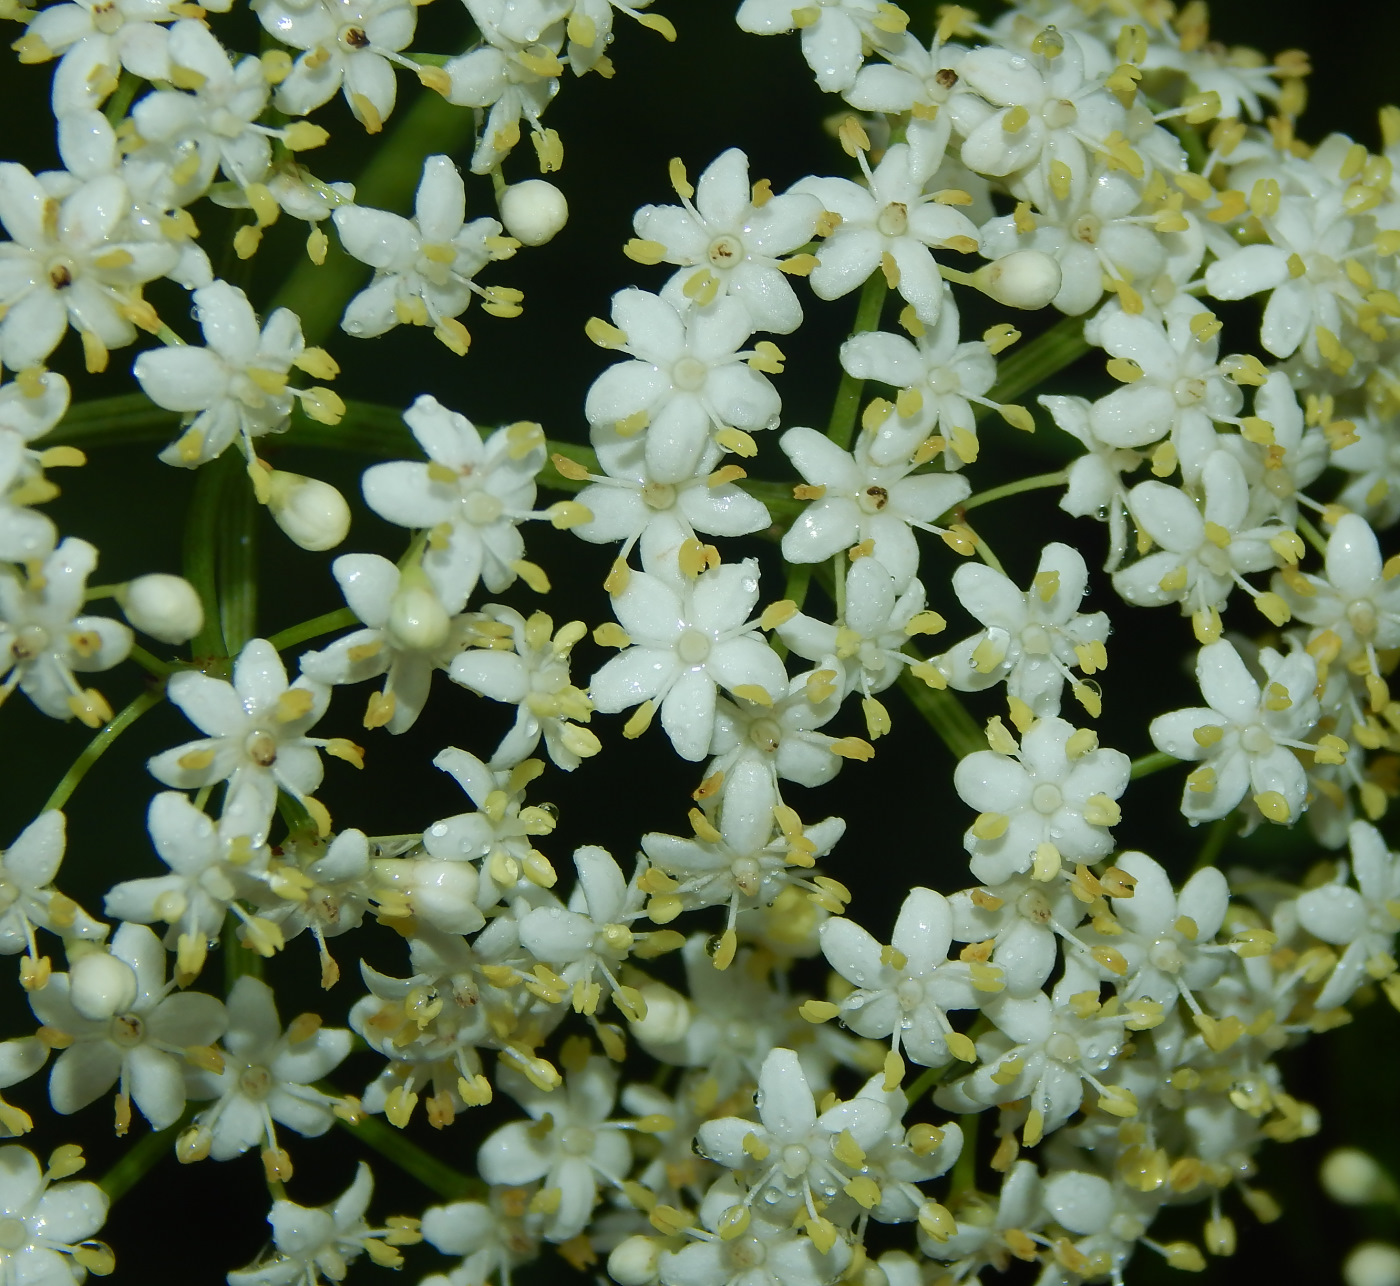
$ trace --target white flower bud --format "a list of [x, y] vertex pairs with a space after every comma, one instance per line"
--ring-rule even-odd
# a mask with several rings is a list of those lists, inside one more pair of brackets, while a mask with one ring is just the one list
[[334, 486], [316, 479], [281, 471], [273, 471], [267, 479], [267, 505], [279, 527], [300, 547], [313, 551], [330, 550], [343, 541], [350, 527], [350, 511], [342, 495]]
[[1049, 255], [1037, 250], [1019, 250], [985, 265], [972, 275], [972, 284], [998, 303], [1023, 310], [1037, 310], [1050, 304], [1061, 288], [1061, 271], [1058, 262]]
[[442, 932], [458, 934], [473, 933], [484, 925], [484, 916], [475, 904], [478, 882], [477, 870], [467, 862], [429, 859], [408, 863], [408, 889], [414, 913]]
[[388, 629], [395, 640], [405, 648], [423, 651], [436, 650], [447, 641], [451, 627], [451, 621], [436, 592], [421, 568], [415, 565], [404, 572], [390, 606]]
[[693, 1017], [691, 1006], [687, 998], [664, 984], [654, 982], [643, 985], [641, 992], [646, 1004], [646, 1017], [630, 1024], [634, 1036], [643, 1045], [668, 1045], [683, 1038], [690, 1027]]
[[1374, 1204], [1388, 1201], [1395, 1190], [1390, 1178], [1373, 1157], [1358, 1148], [1340, 1148], [1331, 1152], [1322, 1163], [1320, 1177], [1324, 1189], [1331, 1198], [1341, 1204], [1356, 1205]]
[[1362, 1243], [1353, 1249], [1344, 1263], [1342, 1273], [1346, 1286], [1400, 1286], [1400, 1250], [1390, 1244], [1372, 1241]]
[[551, 183], [535, 179], [512, 185], [499, 195], [498, 208], [502, 223], [509, 234], [527, 246], [539, 246], [548, 242], [567, 224], [568, 206], [563, 193]]
[[203, 609], [197, 593], [185, 578], [169, 574], [153, 573], [136, 578], [120, 589], [116, 596], [129, 623], [138, 630], [164, 643], [173, 644], [183, 643], [198, 633], [203, 623]]
[[104, 1021], [128, 1010], [135, 1001], [137, 994], [137, 978], [129, 965], [105, 951], [94, 951], [81, 956], [71, 964], [69, 1000], [80, 1015], [93, 1021]]
[[610, 1254], [607, 1265], [609, 1275], [621, 1286], [644, 1286], [656, 1280], [659, 1251], [655, 1242], [650, 1238], [635, 1234], [621, 1242]]

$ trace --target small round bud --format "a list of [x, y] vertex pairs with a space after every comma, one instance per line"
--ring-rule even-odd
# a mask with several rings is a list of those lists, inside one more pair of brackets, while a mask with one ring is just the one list
[[653, 982], [643, 985], [641, 992], [646, 1004], [645, 1017], [629, 1024], [633, 1034], [642, 1045], [668, 1045], [683, 1038], [690, 1027], [693, 1017], [691, 1005], [687, 998], [664, 984]]
[[447, 642], [451, 628], [450, 618], [432, 585], [420, 568], [414, 567], [405, 572], [391, 602], [388, 624], [389, 632], [401, 646], [412, 650], [433, 651]]
[[1340, 1148], [1331, 1152], [1322, 1163], [1320, 1177], [1324, 1189], [1333, 1200], [1342, 1204], [1355, 1205], [1377, 1204], [1389, 1200], [1395, 1191], [1393, 1182], [1373, 1157], [1358, 1148]]
[[474, 933], [484, 925], [484, 916], [475, 903], [478, 885], [477, 869], [463, 861], [426, 859], [408, 863], [406, 887], [414, 913], [442, 932], [453, 934]]
[[1037, 250], [1019, 250], [985, 265], [972, 275], [973, 284], [995, 301], [1006, 306], [1026, 310], [1037, 310], [1050, 304], [1060, 290], [1062, 278], [1059, 263], [1049, 255]]
[[185, 642], [199, 632], [203, 623], [203, 609], [197, 593], [185, 578], [169, 574], [153, 573], [136, 578], [123, 587], [116, 596], [129, 623], [138, 630], [164, 643], [177, 644]]
[[1362, 1243], [1353, 1249], [1343, 1264], [1342, 1275], [1347, 1286], [1400, 1286], [1400, 1249], [1387, 1243], [1373, 1241]]
[[503, 225], [511, 236], [528, 246], [539, 246], [548, 242], [567, 224], [568, 206], [564, 195], [555, 185], [543, 180], [533, 179], [510, 186], [499, 197], [498, 208]]
[[607, 1265], [608, 1273], [619, 1286], [644, 1286], [656, 1280], [659, 1252], [657, 1245], [651, 1238], [635, 1234], [621, 1242], [610, 1254]]
[[80, 1015], [93, 1021], [104, 1021], [128, 1010], [135, 1001], [138, 989], [135, 973], [129, 965], [105, 951], [93, 951], [79, 957], [71, 966], [69, 996], [70, 1002]]
[[273, 471], [267, 479], [267, 505], [275, 521], [294, 543], [309, 551], [324, 551], [336, 547], [344, 540], [350, 525], [350, 511], [342, 495], [334, 486], [316, 479], [281, 471]]

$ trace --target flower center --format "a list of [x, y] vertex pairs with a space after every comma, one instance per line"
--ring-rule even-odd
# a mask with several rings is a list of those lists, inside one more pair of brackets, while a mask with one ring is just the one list
[[878, 485], [871, 485], [858, 494], [857, 500], [862, 510], [867, 513], [876, 513], [884, 509], [889, 501], [889, 494], [887, 489]]
[[648, 482], [641, 490], [641, 496], [645, 504], [654, 510], [665, 510], [674, 506], [676, 499], [676, 490], [672, 484], [663, 482]]
[[672, 372], [672, 381], [676, 388], [685, 391], [695, 392], [704, 385], [708, 372], [706, 364], [692, 356], [686, 356], [675, 363]]
[[57, 290], [66, 288], [72, 284], [73, 278], [71, 267], [67, 263], [59, 261], [52, 266], [49, 271], [49, 279], [53, 288]]
[[370, 40], [365, 31], [357, 26], [348, 26], [340, 31], [340, 40], [348, 49], [359, 50], [367, 48], [370, 44]]
[[1062, 1063], [1076, 1061], [1080, 1055], [1080, 1049], [1073, 1037], [1065, 1033], [1057, 1032], [1049, 1038], [1045, 1046], [1046, 1053], [1049, 1058]]
[[1148, 959], [1152, 966], [1164, 972], [1174, 974], [1178, 973], [1183, 966], [1184, 962], [1177, 944], [1171, 938], [1162, 938], [1154, 942], [1148, 953]]
[[1039, 889], [1028, 889], [1017, 902], [1017, 909], [1022, 917], [1033, 923], [1043, 925], [1051, 920], [1053, 913], [1049, 900]]
[[125, 1013], [113, 1017], [109, 1030], [109, 1039], [118, 1046], [129, 1048], [140, 1044], [145, 1038], [144, 1024], [140, 1016], [134, 1013]]
[[11, 654], [15, 662], [22, 663], [33, 660], [50, 647], [50, 637], [48, 632], [38, 625], [29, 625], [19, 630], [10, 647]]
[[269, 732], [259, 729], [250, 735], [246, 744], [246, 752], [249, 759], [258, 766], [266, 768], [271, 766], [277, 758], [277, 741]]
[[261, 1066], [250, 1066], [239, 1076], [239, 1090], [244, 1096], [256, 1100], [262, 1100], [267, 1096], [273, 1085], [273, 1080], [268, 1070]]
[[790, 1178], [795, 1179], [806, 1173], [811, 1163], [811, 1153], [805, 1145], [799, 1144], [792, 1144], [785, 1147], [782, 1152], [781, 1167], [785, 1175]]
[[756, 894], [761, 884], [762, 875], [758, 861], [753, 856], [745, 856], [735, 859], [731, 866], [731, 877], [736, 888], [746, 897], [751, 897]]
[[1022, 646], [1025, 652], [1034, 655], [1048, 655], [1052, 649], [1052, 637], [1050, 632], [1043, 624], [1033, 623], [1025, 628], [1022, 632], [1021, 637]]
[[711, 647], [711, 638], [702, 631], [694, 628], [687, 628], [680, 636], [676, 645], [676, 651], [682, 662], [687, 665], [695, 666], [703, 664], [709, 655]]
[[1272, 737], [1266, 729], [1259, 725], [1254, 725], [1246, 730], [1242, 736], [1240, 744], [1247, 753], [1259, 755], [1265, 754], [1273, 750], [1275, 744]]
[[0, 1251], [9, 1252], [17, 1251], [28, 1245], [30, 1238], [27, 1225], [22, 1219], [11, 1217], [0, 1218]]
[[1358, 638], [1368, 638], [1375, 633], [1377, 625], [1377, 615], [1374, 605], [1370, 600], [1361, 599], [1351, 602], [1347, 607], [1346, 616]]
[[876, 224], [878, 231], [885, 237], [900, 237], [906, 234], [908, 227], [908, 217], [907, 204], [900, 202], [892, 202], [887, 204], [877, 217]]
[[90, 11], [93, 24], [103, 34], [112, 35], [122, 26], [124, 16], [114, 0], [102, 0], [92, 6]]
[[731, 234], [722, 234], [711, 242], [707, 253], [710, 264], [717, 269], [726, 269], [734, 266], [744, 258], [744, 248], [739, 239]]
[[896, 986], [896, 997], [902, 1009], [908, 1011], [916, 1008], [921, 1004], [923, 997], [923, 989], [921, 984], [917, 979], [905, 978]]
[[1173, 390], [1174, 398], [1177, 404], [1184, 407], [1195, 405], [1204, 399], [1206, 392], [1206, 384], [1204, 380], [1198, 377], [1183, 377], [1176, 382]]
[[[769, 718], [762, 718], [754, 721], [749, 730], [749, 741], [758, 749], [766, 753], [772, 753], [776, 751], [782, 739], [781, 727], [776, 720]], [[3, 886], [0, 886], [0, 897], [3, 897]]]
[[463, 498], [463, 513], [467, 521], [475, 525], [487, 525], [496, 521], [501, 517], [504, 507], [502, 501], [496, 496], [484, 491], [475, 491]]
[[1073, 234], [1074, 238], [1088, 245], [1096, 244], [1102, 229], [1102, 224], [1099, 218], [1091, 213], [1086, 213], [1076, 220], [1073, 226]]
[[728, 1245], [727, 1251], [731, 1268], [742, 1271], [761, 1266], [766, 1258], [766, 1250], [761, 1239], [753, 1236], [749, 1236], [736, 1239]]
[[1042, 119], [1047, 127], [1053, 130], [1064, 129], [1074, 124], [1077, 119], [1077, 108], [1073, 102], [1067, 99], [1057, 99], [1047, 103], [1041, 110]]
[[1051, 814], [1062, 808], [1063, 798], [1059, 787], [1052, 783], [1046, 782], [1036, 786], [1032, 794], [1032, 802], [1035, 809], [1042, 814]]
[[563, 1131], [560, 1141], [562, 1150], [567, 1154], [573, 1156], [586, 1156], [592, 1153], [595, 1143], [593, 1130], [583, 1126], [570, 1126]]

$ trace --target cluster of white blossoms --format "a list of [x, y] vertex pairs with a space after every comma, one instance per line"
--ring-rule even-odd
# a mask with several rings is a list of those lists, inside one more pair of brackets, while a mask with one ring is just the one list
[[[850, 164], [777, 192], [731, 147], [697, 174], [670, 160], [673, 201], [637, 209], [626, 255], [655, 278], [620, 290], [584, 330], [613, 359], [580, 398], [590, 446], [553, 441], [530, 419], [484, 429], [426, 392], [402, 415], [422, 459], [379, 459], [360, 478], [365, 507], [405, 536], [403, 556], [345, 552], [327, 563], [347, 609], [263, 638], [237, 594], [231, 495], [313, 553], [343, 544], [352, 507], [330, 484], [274, 468], [262, 440], [313, 420], [327, 445], [352, 409], [325, 385], [340, 369], [289, 295], [266, 315], [215, 269], [191, 208], [206, 200], [249, 212], [230, 249], [246, 260], [281, 214], [306, 222], [316, 272], [334, 236], [369, 273], [339, 323], [353, 340], [416, 324], [465, 356], [467, 306], [514, 317], [521, 292], [475, 278], [565, 227], [563, 195], [539, 178], [507, 184], [503, 168], [528, 128], [541, 174], [560, 168], [564, 145], [540, 119], [568, 69], [607, 77], [617, 15], [676, 39], [644, 0], [463, 0], [474, 34], [450, 54], [413, 52], [418, 5], [405, 0], [254, 0], [263, 53], [226, 49], [217, 4], [68, 0], [39, 9], [0, 5], [22, 62], [50, 62], [62, 171], [0, 167], [0, 611], [0, 702], [19, 687], [41, 713], [101, 731], [78, 765], [0, 855], [0, 954], [16, 955], [33, 1022], [11, 1013], [0, 1046], [0, 1134], [26, 1134], [42, 1094], [61, 1117], [106, 1100], [120, 1136], [147, 1123], [186, 1164], [259, 1152], [272, 1198], [270, 1246], [231, 1286], [339, 1283], [353, 1262], [441, 1258], [423, 1286], [501, 1286], [548, 1249], [623, 1286], [922, 1286], [1034, 1263], [1043, 1286], [1122, 1280], [1142, 1247], [1189, 1271], [1236, 1250], [1236, 1214], [1276, 1219], [1257, 1151], [1317, 1132], [1322, 1115], [1290, 1091], [1282, 1051], [1342, 1023], [1379, 988], [1399, 1007], [1400, 859], [1380, 828], [1397, 787], [1400, 564], [1376, 535], [1400, 516], [1400, 109], [1382, 111], [1383, 154], [1336, 134], [1313, 147], [1294, 135], [1307, 59], [1226, 51], [1209, 41], [1202, 5], [1021, 0], [992, 24], [951, 6], [922, 34], [887, 0], [742, 0], [738, 26], [760, 36], [794, 31], [822, 89], [845, 99], [835, 132]], [[177, 434], [159, 459], [199, 471], [186, 570], [88, 589], [98, 552], [48, 519], [69, 402], [60, 346], [71, 327], [91, 375], [146, 333], [131, 374]], [[110, 871], [99, 919], [58, 889], [68, 807], [86, 769], [137, 716], [163, 699], [188, 719], [194, 735], [151, 756], [147, 830], [162, 874]], [[49, 1159], [0, 1147], [0, 1282], [50, 1282], [112, 1271], [113, 1250], [94, 1240], [110, 1201], [68, 1144]], [[473, 116], [467, 176], [447, 154], [424, 155], [411, 217], [358, 202], [353, 185], [317, 179], [299, 158], [329, 138], [308, 116], [340, 96], [369, 135], [386, 130], [401, 73]], [[431, 764], [462, 787], [462, 811], [370, 836], [319, 798], [326, 774], [374, 773], [375, 754], [453, 696], [453, 684], [508, 710], [496, 745], [438, 746]], [[685, 819], [617, 856], [593, 843], [559, 854], [550, 770], [599, 776], [608, 733], [675, 752]], [[863, 767], [916, 711], [944, 743], [916, 767], [947, 772], [964, 812], [928, 825], [928, 853], [886, 855], [806, 794], [845, 775], [893, 810], [898, 777]], [[294, 1146], [340, 1125], [456, 1200], [372, 1225], [370, 1165], [327, 1207], [293, 1202]], [[1201, 704], [1171, 711], [1137, 681], [1138, 759], [1100, 741], [1094, 722], [1121, 695], [1100, 677], [1148, 608], [1171, 607]], [[825, 431], [786, 420], [780, 390], [809, 289], [819, 304], [860, 292], [858, 327], [831, 360], [842, 387]], [[1053, 487], [1066, 514], [1105, 524], [1104, 558], [1038, 539], [1007, 571], [968, 517], [982, 504]], [[530, 520], [610, 549], [604, 621], [558, 621], [537, 605], [551, 574], [525, 555]], [[1181, 822], [1213, 827], [1198, 868], [1119, 846], [1134, 778], [1181, 763]], [[1325, 860], [1300, 883], [1212, 864], [1231, 835], [1302, 822]], [[279, 955], [303, 934], [341, 1019], [278, 1014]], [[1059, 473], [977, 488], [1038, 423], [1070, 461]], [[1016, 402], [1034, 377], [1101, 350], [1107, 392]], [[81, 676], [131, 660], [154, 681], [119, 715]], [[899, 908], [887, 943], [858, 921], [857, 860]], [[204, 342], [176, 335], [142, 292], [185, 290]], [[1034, 340], [1009, 319], [963, 334], [976, 293], [1006, 316], [1065, 315]], [[457, 1132], [441, 1160], [366, 1117]], [[1201, 1214], [1186, 1240], [1153, 1237], [1158, 1212], [1192, 1204]], [[961, 832], [971, 885], [929, 888]], [[1213, 305], [1257, 298], [1259, 328], [1227, 332]], [[491, 176], [499, 215], [467, 218], [471, 176]], [[336, 688], [361, 685], [363, 741], [352, 741]], [[511, 1119], [471, 1135], [472, 1110], [493, 1103]], [[368, 1084], [344, 1085], [352, 1049], [374, 1061]], [[85, 611], [101, 596], [116, 599], [130, 625]]]

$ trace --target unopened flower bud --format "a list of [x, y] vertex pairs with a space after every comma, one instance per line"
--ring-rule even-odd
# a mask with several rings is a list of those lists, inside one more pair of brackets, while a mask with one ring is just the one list
[[105, 1021], [129, 1009], [137, 997], [137, 980], [134, 972], [128, 964], [104, 951], [94, 951], [81, 956], [71, 964], [69, 976], [69, 1000], [79, 1014], [93, 1021]]
[[415, 650], [429, 651], [439, 648], [447, 641], [451, 627], [450, 619], [435, 590], [420, 567], [414, 566], [404, 572], [391, 603], [388, 624], [390, 634], [404, 647]]
[[1026, 310], [1037, 310], [1051, 303], [1061, 288], [1061, 271], [1058, 262], [1049, 255], [1037, 250], [1019, 250], [985, 265], [972, 275], [972, 283], [995, 301], [1006, 306]]
[[116, 596], [129, 623], [138, 630], [164, 643], [173, 644], [183, 643], [198, 633], [203, 623], [203, 609], [197, 593], [185, 578], [169, 574], [153, 573], [136, 578], [120, 589]]
[[619, 1286], [644, 1286], [656, 1280], [659, 1252], [656, 1242], [646, 1236], [634, 1235], [619, 1243], [610, 1254], [607, 1265], [608, 1273]]
[[1373, 1157], [1358, 1148], [1340, 1148], [1331, 1152], [1323, 1162], [1320, 1173], [1322, 1185], [1329, 1196], [1340, 1204], [1357, 1205], [1375, 1204], [1389, 1201], [1395, 1190], [1394, 1185], [1389, 1177]]
[[474, 867], [462, 861], [425, 859], [409, 863], [407, 886], [414, 914], [444, 933], [461, 934], [473, 933], [484, 925], [484, 916], [475, 903], [479, 878]]
[[1387, 1243], [1373, 1241], [1362, 1243], [1355, 1247], [1344, 1262], [1342, 1273], [1346, 1286], [1400, 1286], [1400, 1249]]
[[507, 187], [498, 199], [498, 208], [503, 225], [509, 234], [527, 246], [538, 246], [549, 242], [566, 224], [568, 217], [567, 201], [562, 193], [554, 184], [538, 179], [526, 181]]
[[683, 1038], [691, 1025], [693, 1014], [688, 999], [664, 984], [652, 982], [640, 988], [646, 1006], [645, 1017], [630, 1024], [634, 1036], [644, 1045], [668, 1045]]
[[273, 471], [267, 479], [267, 505], [275, 521], [294, 543], [310, 551], [324, 551], [336, 547], [344, 540], [350, 525], [350, 511], [343, 497], [335, 487], [320, 480], [282, 471]]

